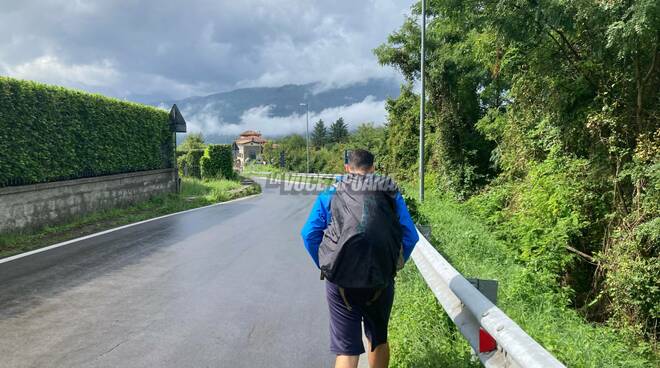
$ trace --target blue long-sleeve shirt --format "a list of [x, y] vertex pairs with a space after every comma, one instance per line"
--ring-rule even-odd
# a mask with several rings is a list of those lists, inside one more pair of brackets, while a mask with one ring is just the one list
[[[330, 207], [332, 198], [337, 189], [333, 186], [331, 186], [318, 196], [311, 211], [307, 221], [303, 227], [301, 233], [305, 247], [317, 266], [319, 268], [318, 250], [324, 234], [324, 230], [328, 227], [331, 219], [331, 214]], [[395, 199], [396, 210], [402, 230], [402, 238], [403, 254], [404, 260], [408, 260], [419, 238], [416, 228], [401, 194], [397, 192]]]

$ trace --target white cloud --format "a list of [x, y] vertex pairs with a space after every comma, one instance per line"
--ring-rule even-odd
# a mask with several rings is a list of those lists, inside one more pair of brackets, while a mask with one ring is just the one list
[[312, 12], [308, 13], [309, 22], [302, 26], [311, 37], [303, 41], [291, 34], [274, 34], [259, 49], [257, 53], [261, 72], [256, 78], [251, 76], [236, 83], [239, 87], [250, 87], [277, 86], [288, 83], [302, 84], [312, 82], [321, 82], [321, 88], [326, 89], [350, 85], [371, 78], [397, 78], [398, 74], [393, 68], [380, 66], [371, 51], [381, 42], [384, 42], [388, 33], [396, 28], [403, 20], [403, 11], [391, 1], [371, 1], [362, 6], [355, 6], [356, 12], [367, 16], [361, 18], [355, 14], [336, 13], [342, 6], [338, 4], [336, 9], [329, 8], [327, 13]]
[[111, 85], [115, 83], [120, 74], [110, 60], [106, 59], [90, 64], [68, 64], [61, 61], [55, 56], [45, 55], [24, 63], [13, 66], [5, 66], [6, 73], [10, 76], [22, 79], [38, 80], [47, 83], [76, 87], [85, 86], [90, 86], [94, 87]]
[[187, 127], [187, 132], [194, 133], [200, 132], [206, 135], [213, 135], [231, 134], [223, 132], [223, 127], [226, 123], [220, 119], [217, 112], [214, 108], [213, 104], [208, 104], [199, 110], [182, 109], [182, 115], [185, 116]]
[[19, 79], [34, 80], [44, 83], [92, 91], [122, 98], [134, 95], [150, 95], [157, 96], [165, 93], [169, 96], [186, 97], [203, 94], [212, 93], [212, 88], [208, 83], [200, 82], [193, 84], [188, 84], [168, 78], [162, 75], [146, 73], [136, 73], [129, 75], [122, 74], [117, 68], [113, 61], [105, 59], [87, 64], [71, 64], [61, 61], [58, 57], [51, 55], [44, 55], [18, 65], [10, 66], [5, 63], [0, 64], [2, 74]]
[[[220, 121], [212, 105], [208, 105], [197, 112], [182, 111], [187, 120], [189, 132], [200, 132], [206, 135], [237, 135], [246, 130], [256, 130], [267, 136], [276, 136], [294, 133], [304, 134], [306, 127], [306, 114], [295, 113], [285, 117], [279, 117], [269, 116], [273, 106], [260, 106], [244, 111], [238, 124], [230, 124]], [[316, 113], [310, 113], [310, 131], [318, 120], [323, 119], [327, 127], [341, 116], [351, 129], [355, 128], [360, 124], [367, 122], [372, 122], [376, 125], [383, 125], [386, 119], [385, 101], [378, 101], [370, 96], [358, 103], [325, 109]]]

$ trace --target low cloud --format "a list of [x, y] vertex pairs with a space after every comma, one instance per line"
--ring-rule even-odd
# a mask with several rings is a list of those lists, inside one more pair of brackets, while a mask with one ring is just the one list
[[[227, 135], [236, 136], [246, 130], [256, 130], [267, 136], [278, 136], [295, 133], [304, 134], [306, 129], [306, 114], [295, 113], [285, 117], [270, 116], [273, 106], [260, 106], [244, 111], [238, 123], [230, 123], [220, 120], [213, 106], [209, 104], [196, 112], [188, 111], [182, 111], [188, 123], [188, 132], [200, 132], [206, 135]], [[341, 116], [348, 125], [351, 130], [363, 123], [371, 122], [378, 126], [383, 125], [386, 120], [385, 101], [379, 101], [369, 96], [362, 101], [354, 104], [325, 109], [319, 112], [311, 112], [309, 117], [310, 131], [318, 120], [322, 119], [328, 126]]]
[[[203, 108], [196, 110], [186, 109], [182, 109], [181, 112], [185, 119], [187, 124], [187, 132], [192, 133], [197, 133], [201, 132], [205, 135], [223, 135], [228, 133], [223, 132], [223, 128], [227, 123], [220, 118], [217, 111], [212, 104], [206, 104]], [[164, 104], [158, 107], [164, 107]]]

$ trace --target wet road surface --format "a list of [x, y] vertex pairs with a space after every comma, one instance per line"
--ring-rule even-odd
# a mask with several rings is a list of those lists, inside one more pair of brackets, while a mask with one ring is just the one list
[[322, 282], [299, 237], [299, 232], [315, 197], [308, 195], [281, 195], [278, 189], [265, 188], [261, 196], [186, 213], [127, 228], [67, 246], [69, 254], [62, 255], [53, 263], [58, 251], [44, 252], [28, 264], [29, 257], [0, 265], [0, 367], [329, 367], [333, 358], [328, 351], [327, 313]]

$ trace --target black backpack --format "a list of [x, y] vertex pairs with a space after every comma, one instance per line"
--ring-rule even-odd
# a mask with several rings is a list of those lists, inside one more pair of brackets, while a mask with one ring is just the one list
[[383, 289], [392, 283], [402, 258], [402, 231], [398, 218], [395, 201], [398, 190], [395, 183], [388, 177], [370, 174], [366, 175], [349, 174], [343, 177], [341, 181], [335, 183], [336, 191], [331, 200], [331, 219], [319, 248], [319, 260], [321, 271], [321, 277], [326, 279], [342, 288], [366, 288]]

